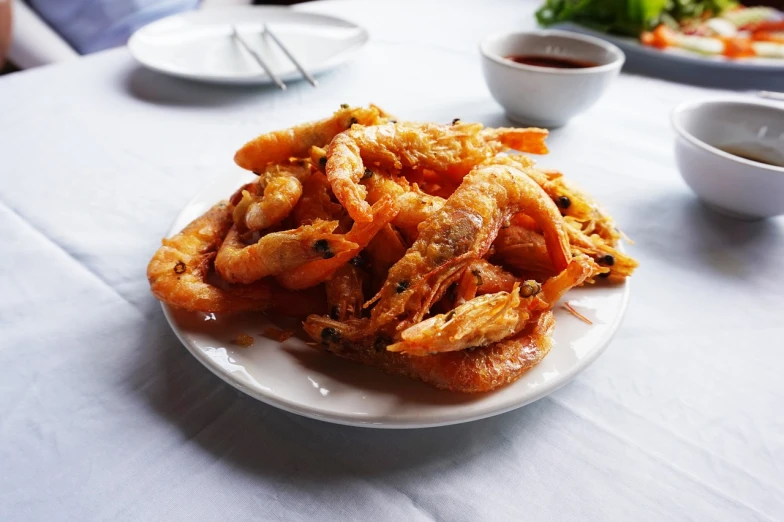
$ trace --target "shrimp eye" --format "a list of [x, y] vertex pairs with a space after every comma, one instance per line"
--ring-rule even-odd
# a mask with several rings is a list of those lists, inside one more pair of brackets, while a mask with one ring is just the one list
[[325, 260], [334, 257], [334, 253], [331, 250], [329, 243], [326, 239], [319, 239], [314, 242], [312, 247], [314, 251], [322, 254]]
[[399, 281], [396, 286], [396, 293], [400, 294], [404, 292], [409, 287], [410, 283], [411, 282], [407, 281], [403, 280], [404, 281]]
[[349, 124], [349, 128], [351, 128], [354, 124], [358, 123], [358, 120], [354, 117], [352, 116], [350, 119]]
[[325, 156], [323, 156], [318, 159], [320, 167], [325, 168], [327, 164], [327, 157]]
[[174, 272], [177, 274], [181, 274], [185, 272], [186, 268], [185, 262], [179, 261], [175, 264], [174, 268]]
[[364, 262], [362, 258], [358, 256], [354, 256], [349, 262], [350, 264], [356, 267], [360, 267], [364, 265]]
[[373, 172], [369, 169], [366, 168], [362, 177], [362, 179], [367, 179], [372, 177], [373, 176]]
[[566, 196], [560, 196], [558, 199], [558, 204], [561, 208], [566, 209], [570, 208], [571, 203], [570, 199]]
[[321, 335], [322, 340], [326, 342], [340, 342], [340, 335], [336, 329], [331, 327], [327, 327], [322, 330]]
[[599, 261], [611, 267], [614, 263], [614, 258], [612, 255], [608, 254], [599, 259], [601, 260]]
[[531, 280], [523, 282], [520, 292], [523, 297], [530, 297], [536, 295], [541, 291], [541, 287], [538, 282]]
[[[340, 316], [340, 307], [337, 305], [333, 305], [335, 306], [332, 306], [329, 314], [330, 318], [334, 320], [339, 320]], [[323, 336], [323, 331], [322, 334]]]
[[350, 107], [350, 105], [346, 103], [342, 103], [340, 106], [341, 109], [349, 109]]
[[452, 121], [452, 125], [455, 125], [461, 122], [461, 119], [459, 118], [454, 118]]
[[609, 277], [610, 275], [610, 271], [606, 272], [599, 274], [599, 277], [605, 279]]

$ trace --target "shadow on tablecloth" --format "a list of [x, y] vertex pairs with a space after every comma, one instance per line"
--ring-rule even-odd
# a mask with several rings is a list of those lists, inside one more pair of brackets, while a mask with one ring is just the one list
[[148, 304], [145, 329], [138, 342], [139, 364], [126, 380], [130, 393], [134, 394], [166, 423], [176, 426], [188, 442], [192, 442], [224, 463], [255, 475], [264, 481], [283, 481], [291, 487], [306, 489], [339, 487], [341, 479], [356, 477], [381, 477], [425, 469], [433, 472], [432, 480], [438, 480], [437, 470], [444, 466], [470, 464], [477, 459], [489, 458], [494, 463], [493, 453], [500, 450], [510, 438], [519, 439], [534, 435], [533, 426], [550, 415], [549, 409], [558, 406], [548, 401], [542, 401], [500, 416], [455, 426], [413, 430], [379, 430], [335, 425], [289, 414], [248, 397], [221, 381], [191, 356], [174, 335], [159, 308], [159, 304], [151, 298]]
[[121, 83], [129, 95], [139, 100], [159, 105], [190, 107], [222, 107], [247, 104], [250, 100], [276, 90], [276, 87], [269, 85], [219, 85], [186, 80], [173, 77], [158, 73], [140, 66], [136, 66], [131, 68]]
[[677, 193], [659, 193], [659, 197], [639, 199], [638, 206], [639, 216], [649, 216], [648, 225], [637, 224], [634, 234], [635, 248], [654, 255], [677, 271], [686, 266], [693, 266], [695, 259], [700, 261], [703, 269], [714, 273], [717, 284], [726, 279], [743, 282], [767, 284], [763, 281], [757, 281], [759, 274], [766, 274], [781, 266], [781, 260], [776, 254], [784, 243], [784, 219], [779, 218], [755, 221], [742, 221], [727, 217], [705, 206], [691, 192], [684, 191]]

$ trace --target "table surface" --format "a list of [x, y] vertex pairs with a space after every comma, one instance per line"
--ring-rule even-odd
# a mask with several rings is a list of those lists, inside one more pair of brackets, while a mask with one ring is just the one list
[[137, 67], [124, 49], [106, 52], [73, 63], [13, 74], [0, 82], [0, 520], [312, 520], [784, 520], [784, 324], [784, 223], [779, 219], [745, 224], [720, 217], [702, 207], [677, 175], [667, 114], [676, 103], [709, 95], [712, 91], [623, 74], [597, 106], [550, 137], [551, 153], [540, 164], [561, 169], [604, 203], [635, 243], [629, 250], [642, 264], [633, 279], [629, 311], [614, 341], [598, 361], [561, 390], [527, 407], [490, 419], [452, 427], [406, 431], [380, 431], [331, 425], [285, 413], [241, 395], [202, 367], [177, 341], [146, 285], [145, 266], [178, 210], [212, 177], [225, 171], [238, 144], [259, 133], [327, 115], [340, 103], [377, 103], [405, 118], [506, 123], [482, 80], [475, 42], [493, 30], [530, 27], [534, 4], [511, 1], [463, 2], [400, 1], [308, 3], [297, 8], [339, 14], [369, 27], [372, 41], [355, 61], [322, 78], [318, 91], [301, 82], [284, 94], [271, 89], [210, 87], [163, 77]]

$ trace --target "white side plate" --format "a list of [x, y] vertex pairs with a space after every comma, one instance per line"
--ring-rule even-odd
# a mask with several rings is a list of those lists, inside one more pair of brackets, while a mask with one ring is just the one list
[[[334, 423], [377, 428], [418, 428], [454, 424], [490, 417], [528, 404], [554, 391], [587, 367], [604, 350], [619, 326], [627, 304], [630, 286], [626, 284], [617, 286], [598, 285], [572, 290], [564, 299], [594, 323], [590, 326], [570, 314], [560, 304], [556, 309], [555, 345], [545, 359], [515, 382], [494, 392], [475, 395], [445, 392], [406, 378], [386, 375], [377, 369], [360, 365], [312, 348], [294, 336], [281, 344], [259, 336], [270, 323], [267, 317], [259, 313], [222, 317], [206, 314], [177, 311], [164, 306], [166, 316], [176, 334], [190, 352], [210, 370], [232, 386], [261, 401], [290, 412]], [[253, 175], [235, 168], [196, 196], [183, 210], [173, 224], [170, 234], [174, 234], [221, 199], [225, 199], [240, 185], [252, 179]], [[255, 340], [251, 347], [243, 348], [230, 343], [240, 334], [252, 335]]]
[[195, 80], [231, 84], [263, 84], [272, 82], [270, 78], [248, 52], [231, 38], [231, 26], [235, 25], [245, 42], [264, 57], [273, 71], [286, 82], [303, 79], [296, 68], [270, 39], [262, 34], [262, 25], [267, 24], [310, 74], [318, 74], [333, 68], [348, 60], [367, 43], [369, 35], [365, 29], [345, 20], [325, 15], [295, 11], [286, 7], [234, 6], [178, 14], [154, 22], [138, 30], [128, 42], [129, 51], [142, 65], [162, 73]]

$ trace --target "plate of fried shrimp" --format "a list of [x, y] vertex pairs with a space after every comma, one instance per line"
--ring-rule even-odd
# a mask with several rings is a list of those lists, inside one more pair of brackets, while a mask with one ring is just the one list
[[147, 267], [148, 280], [174, 331], [192, 354], [219, 377], [247, 394], [286, 411], [341, 424], [389, 428], [427, 427], [470, 421], [509, 411], [545, 396], [582, 371], [603, 351], [621, 322], [630, 290], [627, 280], [638, 264], [618, 246], [623, 236], [608, 214], [591, 198], [559, 172], [538, 170], [530, 154], [545, 154], [547, 131], [533, 128], [491, 128], [458, 120], [445, 124], [397, 120], [379, 108], [342, 106], [331, 117], [259, 136], [240, 148], [233, 159], [240, 168], [230, 169], [187, 205]]

